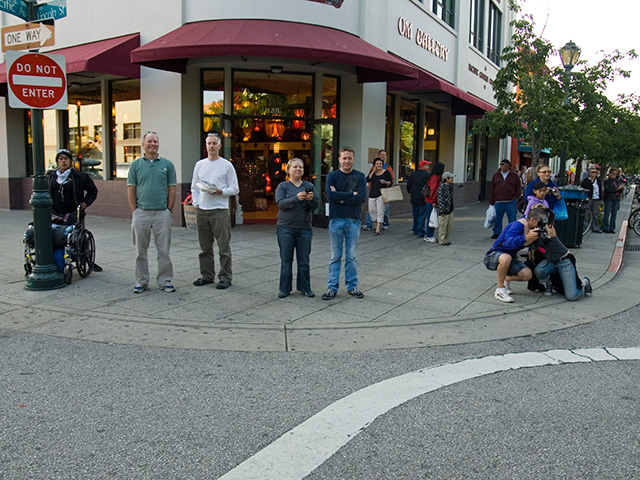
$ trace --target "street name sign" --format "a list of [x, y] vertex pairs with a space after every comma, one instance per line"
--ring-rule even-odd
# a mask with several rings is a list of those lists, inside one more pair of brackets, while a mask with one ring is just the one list
[[7, 70], [9, 106], [13, 108], [53, 109], [64, 110], [68, 109], [67, 100], [67, 89], [65, 57], [61, 55], [30, 53], [7, 51], [5, 55]]
[[66, 0], [52, 0], [52, 1], [45, 3], [38, 4], [36, 7], [36, 16], [35, 20], [37, 21], [51, 18], [55, 19], [59, 19], [63, 18], [67, 16]]
[[2, 52], [9, 50], [23, 50], [40, 48], [46, 46], [50, 46], [54, 45], [54, 26], [40, 23], [26, 23], [26, 24], [3, 27], [1, 31], [2, 35]]
[[29, 16], [28, 7], [27, 3], [23, 0], [0, 0], [0, 10], [16, 16], [20, 18], [25, 21], [29, 21]]

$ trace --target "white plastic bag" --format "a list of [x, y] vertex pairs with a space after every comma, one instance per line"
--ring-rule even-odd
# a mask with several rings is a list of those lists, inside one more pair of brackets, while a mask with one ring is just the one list
[[434, 228], [438, 228], [438, 214], [436, 208], [433, 208], [429, 219], [429, 227]]
[[493, 228], [496, 216], [495, 206], [490, 204], [487, 210], [484, 225], [484, 229], [489, 229]]

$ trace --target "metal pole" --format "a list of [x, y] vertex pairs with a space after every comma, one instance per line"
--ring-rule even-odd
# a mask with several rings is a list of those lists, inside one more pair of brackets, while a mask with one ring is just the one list
[[[566, 183], [566, 150], [564, 147], [561, 152], [560, 165], [560, 171], [559, 173], [558, 184], [563, 187]], [[564, 105], [567, 106], [570, 100], [569, 95], [569, 86], [570, 74], [572, 67], [570, 64], [565, 67], [565, 76], [564, 91], [565, 89]]]
[[[53, 244], [51, 224], [51, 207], [53, 203], [49, 190], [45, 174], [43, 118], [42, 109], [31, 109], [31, 118], [34, 174], [33, 192], [30, 202], [33, 209], [35, 250], [36, 254], [35, 265], [32, 271], [26, 278], [25, 288], [32, 290], [47, 290], [59, 288], [66, 286], [65, 277], [54, 262], [53, 257]], [[30, 21], [35, 19], [35, 0], [29, 3], [29, 13]]]

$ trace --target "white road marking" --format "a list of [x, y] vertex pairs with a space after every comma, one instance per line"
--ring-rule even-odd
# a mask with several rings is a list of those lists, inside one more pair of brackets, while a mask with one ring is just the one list
[[283, 435], [275, 441], [218, 479], [221, 480], [300, 480], [309, 474], [373, 422], [376, 418], [394, 408], [416, 397], [462, 381], [499, 372], [523, 368], [565, 364], [570, 363], [624, 360], [640, 360], [640, 347], [623, 348], [596, 348], [517, 353], [471, 359], [418, 370], [368, 386], [335, 402]]

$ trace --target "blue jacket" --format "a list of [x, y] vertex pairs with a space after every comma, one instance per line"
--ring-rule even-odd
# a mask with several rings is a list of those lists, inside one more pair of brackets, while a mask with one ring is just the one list
[[525, 235], [525, 226], [518, 220], [510, 223], [505, 227], [488, 252], [489, 253], [496, 251], [509, 254], [514, 258], [515, 258], [519, 250], [521, 250], [525, 245], [526, 240]]

